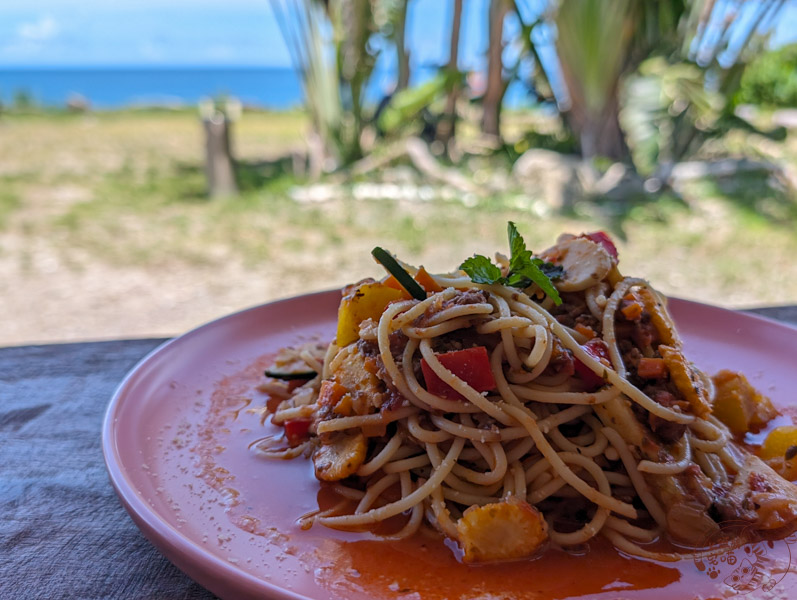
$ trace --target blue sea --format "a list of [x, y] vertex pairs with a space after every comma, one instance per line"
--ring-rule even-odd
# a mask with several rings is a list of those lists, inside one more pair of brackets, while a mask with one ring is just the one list
[[[79, 95], [87, 99], [92, 108], [107, 109], [135, 106], [168, 106], [195, 105], [202, 97], [229, 95], [239, 98], [244, 104], [270, 109], [285, 109], [300, 106], [303, 100], [301, 83], [295, 70], [287, 68], [260, 68], [254, 67], [230, 68], [60, 68], [12, 69], [0, 67], [0, 102], [7, 104], [12, 102], [17, 94], [23, 93], [38, 106], [63, 107], [71, 96]], [[376, 74], [368, 91], [369, 98], [376, 103], [392, 87], [393, 75], [388, 72]], [[514, 107], [521, 106], [530, 102], [521, 86], [514, 84], [509, 87], [505, 103]], [[431, 75], [433, 69], [423, 69], [415, 73], [421, 81]]]
[[285, 109], [300, 105], [302, 101], [302, 91], [299, 79], [293, 69], [267, 68], [64, 68], [60, 69], [0, 69], [0, 98], [5, 103], [11, 102], [16, 94], [23, 92], [40, 106], [63, 107], [70, 97], [78, 94], [88, 99], [92, 107], [102, 109], [149, 105], [195, 105], [203, 96], [234, 95], [244, 103], [274, 109]]

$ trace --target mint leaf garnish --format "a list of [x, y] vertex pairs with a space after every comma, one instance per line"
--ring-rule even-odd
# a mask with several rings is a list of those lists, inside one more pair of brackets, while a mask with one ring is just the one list
[[510, 250], [509, 270], [506, 276], [502, 276], [499, 268], [483, 255], [476, 255], [465, 260], [460, 267], [471, 279], [474, 283], [487, 284], [492, 284], [496, 283], [518, 288], [524, 289], [535, 283], [558, 305], [562, 303], [559, 293], [553, 285], [551, 279], [561, 277], [564, 272], [563, 268], [538, 258], [534, 258], [531, 251], [527, 249], [524, 239], [519, 233], [514, 223], [510, 221], [507, 228]]
[[480, 255], [476, 255], [465, 260], [460, 267], [471, 279], [474, 283], [491, 284], [498, 282], [503, 279], [501, 273], [500, 268], [493, 264], [488, 257]]

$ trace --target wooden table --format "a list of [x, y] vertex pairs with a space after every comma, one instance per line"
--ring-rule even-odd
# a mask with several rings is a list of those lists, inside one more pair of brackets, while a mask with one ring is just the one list
[[[119, 382], [141, 357], [166, 340], [148, 339], [0, 348], [0, 598], [5, 599], [159, 599], [210, 599], [215, 597], [171, 565], [139, 532], [121, 506], [107, 478], [101, 450], [100, 434], [105, 408]], [[797, 305], [752, 310], [767, 317], [797, 324]]]

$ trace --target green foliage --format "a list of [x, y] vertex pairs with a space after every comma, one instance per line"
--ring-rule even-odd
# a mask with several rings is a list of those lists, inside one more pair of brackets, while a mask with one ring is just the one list
[[0, 230], [5, 228], [12, 213], [16, 211], [20, 207], [21, 203], [18, 195], [6, 185], [0, 189]]
[[33, 109], [36, 105], [35, 99], [29, 90], [22, 88], [24, 89], [19, 89], [14, 92], [12, 104], [15, 109], [23, 111]]
[[396, 93], [378, 116], [377, 125], [380, 131], [386, 135], [395, 134], [407, 125], [412, 125], [422, 111], [436, 101], [442, 98], [455, 85], [461, 84], [464, 80], [464, 75], [459, 72], [454, 72], [443, 70], [430, 80], [415, 87], [402, 90]]
[[749, 64], [741, 78], [740, 88], [735, 97], [735, 104], [755, 104], [767, 107], [797, 107], [797, 43], [761, 55]]
[[[314, 129], [321, 139], [327, 156], [338, 164], [348, 164], [362, 157], [361, 137], [367, 120], [364, 116], [364, 102], [365, 89], [373, 71], [377, 56], [369, 42], [376, 29], [370, 0], [332, 0], [328, 2], [317, 0], [272, 0], [271, 4], [282, 34], [296, 68], [301, 74], [306, 106], [312, 118]], [[327, 31], [331, 29], [332, 38], [328, 40]], [[335, 61], [328, 60], [331, 53]]]
[[668, 63], [662, 56], [643, 62], [638, 72], [627, 79], [623, 95], [623, 108], [620, 114], [620, 119], [634, 164], [639, 172], [646, 175], [651, 174], [659, 163], [677, 161], [684, 157], [695, 141], [711, 131], [719, 118], [725, 102], [718, 94], [709, 92], [705, 85], [705, 73], [697, 66], [688, 62]]
[[572, 101], [575, 95], [583, 99], [583, 105], [590, 116], [600, 116], [615, 92], [617, 81], [623, 68], [624, 57], [632, 34], [630, 15], [634, 8], [630, 0], [619, 0], [613, 3], [612, 10], [607, 10], [603, 0], [572, 0], [561, 4], [557, 12], [556, 21], [558, 35], [557, 42], [557, 52], [564, 65], [564, 73]]

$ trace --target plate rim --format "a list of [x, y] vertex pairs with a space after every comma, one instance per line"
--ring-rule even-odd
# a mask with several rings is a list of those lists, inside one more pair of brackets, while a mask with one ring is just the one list
[[[217, 591], [223, 582], [228, 582], [242, 593], [261, 598], [264, 591], [276, 600], [319, 600], [302, 595], [255, 576], [238, 567], [202, 550], [191, 538], [173, 527], [153, 508], [144, 501], [124, 468], [118, 449], [115, 431], [116, 416], [120, 409], [126, 392], [138, 374], [159, 356], [173, 347], [187, 343], [202, 332], [248, 313], [264, 309], [265, 307], [291, 303], [301, 299], [319, 298], [332, 295], [340, 290], [329, 289], [267, 302], [227, 314], [199, 325], [158, 345], [143, 356], [125, 375], [115, 389], [105, 410], [102, 423], [101, 444], [105, 468], [114, 491], [133, 522], [150, 543], [173, 564], [187, 576], [218, 596], [222, 597]], [[212, 561], [214, 569], [220, 569], [222, 577], [198, 576], [189, 562]]]

